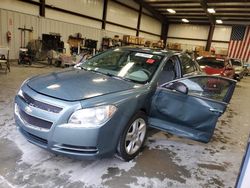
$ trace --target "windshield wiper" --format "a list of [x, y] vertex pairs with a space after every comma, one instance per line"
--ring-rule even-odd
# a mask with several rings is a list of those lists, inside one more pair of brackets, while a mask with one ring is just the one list
[[106, 75], [106, 74], [100, 71], [93, 69], [89, 69], [84, 67], [83, 69], [87, 71], [91, 71], [92, 72], [101, 74]]
[[115, 78], [121, 80], [123, 80], [131, 82], [136, 82], [136, 81], [131, 79], [119, 76], [114, 75], [110, 73], [106, 73], [107, 76]]
[[80, 68], [86, 71], [88, 70], [86, 67], [80, 66], [79, 65]]

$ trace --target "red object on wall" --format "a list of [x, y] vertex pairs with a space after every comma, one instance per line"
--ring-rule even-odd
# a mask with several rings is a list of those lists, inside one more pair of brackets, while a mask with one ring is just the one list
[[6, 35], [8, 43], [11, 39], [12, 35], [10, 31], [7, 31]]

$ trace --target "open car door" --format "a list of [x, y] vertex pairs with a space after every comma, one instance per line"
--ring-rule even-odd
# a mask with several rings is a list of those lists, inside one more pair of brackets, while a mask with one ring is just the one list
[[204, 76], [200, 75], [198, 76], [193, 76], [184, 78], [169, 82], [158, 87], [154, 96], [153, 96], [149, 118], [150, 127], [156, 128], [177, 135], [186, 137], [203, 142], [208, 142], [212, 136], [218, 119], [225, 111], [228, 103], [229, 103], [235, 88], [236, 82], [233, 80], [221, 77], [211, 76]]

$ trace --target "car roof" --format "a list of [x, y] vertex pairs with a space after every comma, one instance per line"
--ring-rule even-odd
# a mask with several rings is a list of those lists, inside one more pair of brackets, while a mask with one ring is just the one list
[[203, 59], [208, 60], [212, 60], [221, 61], [225, 61], [225, 58], [217, 57], [210, 57], [200, 56], [202, 57], [198, 57], [197, 59], [198, 61], [201, 60], [205, 60]]
[[241, 62], [241, 59], [235, 58], [230, 58], [230, 60], [236, 60]]
[[179, 53], [169, 50], [164, 50], [156, 48], [140, 47], [141, 46], [136, 47], [132, 46], [134, 47], [130, 46], [126, 46], [122, 47], [119, 47], [117, 48], [122, 49], [134, 51], [145, 53], [151, 53], [156, 55], [171, 56], [177, 54], [181, 54], [178, 52]]

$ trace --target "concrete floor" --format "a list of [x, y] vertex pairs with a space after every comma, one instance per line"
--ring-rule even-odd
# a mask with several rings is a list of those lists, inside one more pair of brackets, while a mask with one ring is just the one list
[[128, 162], [123, 162], [115, 158], [106, 159], [95, 161], [79, 161], [64, 157], [54, 155], [31, 144], [24, 139], [16, 130], [13, 115], [13, 98], [17, 91], [23, 80], [33, 75], [49, 72], [59, 69], [52, 67], [40, 67], [11, 66], [11, 72], [6, 75], [0, 72], [0, 188], [19, 188], [42, 187], [47, 188], [64, 187], [71, 188], [88, 187], [96, 188], [151, 187], [161, 188], [170, 187], [181, 187], [185, 188], [206, 187], [234, 187], [248, 137], [250, 125], [249, 121], [250, 117], [249, 109], [250, 89], [250, 77], [242, 79], [238, 84], [230, 105], [226, 113], [222, 116], [217, 124], [216, 130], [211, 142], [207, 144], [200, 143], [161, 132], [155, 131], [151, 131], [144, 150], [135, 160]]

